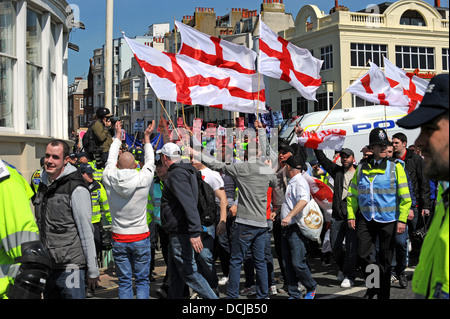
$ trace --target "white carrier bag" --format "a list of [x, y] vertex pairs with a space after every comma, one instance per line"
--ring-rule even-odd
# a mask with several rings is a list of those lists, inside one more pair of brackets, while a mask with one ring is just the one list
[[311, 199], [300, 214], [300, 217], [297, 217], [296, 220], [302, 234], [309, 239], [315, 241], [320, 241], [320, 235], [323, 227], [324, 221], [323, 215], [319, 206], [315, 200], [311, 198]]

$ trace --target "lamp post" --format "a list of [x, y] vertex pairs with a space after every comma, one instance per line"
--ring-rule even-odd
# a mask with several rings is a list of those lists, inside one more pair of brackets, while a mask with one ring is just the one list
[[112, 99], [113, 69], [113, 20], [114, 4], [114, 0], [106, 0], [107, 4], [106, 11], [106, 28], [105, 51], [105, 67], [104, 71], [105, 81], [105, 107], [109, 108], [112, 111], [113, 115], [116, 111], [112, 109]]

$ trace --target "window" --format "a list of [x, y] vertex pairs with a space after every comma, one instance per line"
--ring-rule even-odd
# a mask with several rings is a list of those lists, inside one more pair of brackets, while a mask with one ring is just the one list
[[153, 109], [153, 100], [149, 99], [148, 98], [147, 103], [146, 109]]
[[396, 63], [397, 67], [405, 69], [435, 70], [435, 65], [434, 48], [428, 47], [397, 46], [396, 47]]
[[449, 71], [449, 48], [443, 48], [442, 51], [442, 60], [443, 70], [445, 71]]
[[0, 127], [4, 127], [13, 128], [13, 85], [14, 81], [13, 66], [16, 60], [15, 57], [15, 36], [16, 32], [15, 27], [16, 23], [15, 19], [16, 17], [15, 6], [11, 0], [0, 0]]
[[139, 112], [141, 111], [140, 108], [140, 101], [134, 101], [134, 110], [135, 112]]
[[317, 103], [315, 100], [314, 105], [314, 111], [321, 111], [330, 110], [333, 104], [333, 94], [332, 92], [328, 92], [326, 93], [318, 94], [316, 95]]
[[383, 56], [387, 56], [387, 46], [378, 44], [367, 44], [351, 43], [351, 67], [364, 67], [367, 63], [368, 60], [370, 60], [378, 66], [380, 67], [384, 67], [384, 63]]
[[139, 80], [135, 81], [133, 83], [133, 92], [140, 92], [140, 87], [141, 85]]
[[402, 25], [419, 26], [427, 26], [423, 17], [418, 11], [414, 10], [408, 10], [403, 13], [403, 14], [400, 20], [400, 24]]
[[322, 70], [326, 70], [334, 68], [333, 67], [333, 50], [332, 46], [329, 46], [321, 48], [321, 55], [320, 59], [324, 61], [323, 65], [322, 66]]
[[285, 100], [281, 100], [281, 109], [283, 116], [284, 119], [288, 119], [291, 117], [292, 109], [292, 99], [287, 99]]
[[377, 105], [376, 103], [368, 102], [368, 101], [363, 99], [359, 97], [354, 95], [353, 98], [353, 106], [356, 107], [361, 107]]
[[27, 103], [26, 107], [27, 125], [27, 129], [32, 130], [39, 130], [39, 104], [40, 97], [39, 82], [40, 74], [42, 69], [41, 64], [41, 50], [42, 52], [41, 43], [41, 15], [35, 11], [28, 9], [27, 14], [26, 42], [27, 48]]
[[308, 112], [308, 100], [303, 97], [297, 97], [297, 107], [298, 115], [307, 114]]

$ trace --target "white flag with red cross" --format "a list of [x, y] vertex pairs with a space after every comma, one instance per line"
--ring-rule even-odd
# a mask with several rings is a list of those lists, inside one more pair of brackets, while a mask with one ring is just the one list
[[329, 129], [324, 131], [316, 132], [309, 132], [304, 131], [302, 135], [298, 139], [298, 143], [303, 146], [308, 148], [321, 150], [328, 149], [339, 151], [341, 150], [344, 144], [346, 136], [346, 131], [341, 129]]
[[255, 68], [255, 61], [257, 57], [256, 52], [242, 45], [235, 44], [216, 37], [210, 36], [195, 29], [185, 24], [178, 21], [175, 21], [176, 26], [180, 32], [182, 41], [179, 53], [185, 55], [202, 62], [211, 65], [216, 66], [220, 68], [231, 69], [244, 74], [252, 74], [256, 73]]
[[269, 77], [284, 80], [293, 86], [306, 100], [316, 100], [316, 92], [322, 82], [320, 73], [323, 61], [313, 57], [309, 50], [297, 47], [279, 36], [272, 30], [260, 19], [260, 43], [259, 72]]
[[354, 81], [347, 90], [349, 92], [363, 99], [373, 103], [389, 106], [400, 106], [407, 107], [409, 103], [407, 97], [402, 93], [404, 92], [392, 88], [390, 83], [381, 69], [374, 63], [370, 62], [370, 70], [365, 75]]
[[134, 55], [158, 98], [163, 100], [182, 103], [186, 105], [203, 105], [234, 112], [255, 113], [260, 109], [260, 113], [265, 113], [265, 89], [261, 79], [258, 80], [259, 74], [244, 74], [231, 70], [209, 65], [185, 55], [163, 52], [132, 40], [124, 36]]
[[408, 102], [407, 106], [409, 107], [408, 114], [415, 110], [420, 104], [422, 100], [429, 83], [428, 81], [406, 72], [393, 64], [384, 56], [385, 70], [386, 77], [389, 82], [392, 89], [399, 92], [404, 95]]

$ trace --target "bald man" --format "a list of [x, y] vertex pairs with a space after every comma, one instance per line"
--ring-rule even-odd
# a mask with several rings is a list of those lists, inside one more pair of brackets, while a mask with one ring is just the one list
[[149, 139], [154, 127], [154, 121], [149, 125], [144, 134], [145, 163], [141, 170], [137, 172], [134, 156], [128, 152], [124, 152], [119, 156], [122, 130], [120, 120], [115, 125], [116, 134], [110, 149], [107, 163], [103, 175], [103, 183], [107, 192], [112, 220], [113, 255], [119, 282], [119, 299], [133, 299], [132, 277], [134, 273], [137, 299], [149, 299], [149, 276], [151, 255], [149, 233], [146, 213], [147, 199], [155, 170], [153, 149]]

